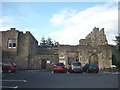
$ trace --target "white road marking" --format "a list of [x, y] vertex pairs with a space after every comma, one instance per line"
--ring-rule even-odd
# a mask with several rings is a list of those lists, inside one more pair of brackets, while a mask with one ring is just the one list
[[20, 86], [0, 86], [0, 88], [18, 88]]
[[28, 82], [25, 80], [0, 80], [1, 81], [5, 81], [16, 82]]
[[119, 74], [119, 72], [103, 72], [100, 74]]
[[52, 71], [52, 75], [54, 72], [55, 71]]
[[69, 74], [68, 70], [67, 73], [68, 74]]

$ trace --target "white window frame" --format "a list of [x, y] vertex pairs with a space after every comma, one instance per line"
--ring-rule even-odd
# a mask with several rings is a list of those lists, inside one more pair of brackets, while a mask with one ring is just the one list
[[[8, 42], [8, 48], [12, 48], [16, 48], [16, 40], [14, 39], [15, 40], [9, 39]], [[13, 44], [15, 44], [15, 47], [13, 47]], [[11, 43], [11, 47], [10, 46]]]
[[[8, 48], [13, 48], [12, 47], [12, 40], [8, 40]], [[11, 43], [11, 47], [10, 46]]]

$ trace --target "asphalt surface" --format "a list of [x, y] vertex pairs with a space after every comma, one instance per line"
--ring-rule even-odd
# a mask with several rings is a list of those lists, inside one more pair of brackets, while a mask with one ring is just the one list
[[26, 70], [24, 71], [17, 71], [17, 72], [13, 74], [7, 73], [3, 73], [2, 76], [2, 87], [5, 88], [118, 88], [118, 73], [101, 72], [97, 73], [99, 74], [93, 73], [82, 73], [84, 74], [78, 73], [54, 73], [46, 71], [42, 70], [44, 71], [36, 70]]

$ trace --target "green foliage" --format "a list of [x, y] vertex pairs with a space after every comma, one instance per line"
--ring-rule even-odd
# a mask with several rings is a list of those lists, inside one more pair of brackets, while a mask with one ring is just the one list
[[43, 37], [42, 38], [40, 41], [40, 46], [58, 46], [60, 44], [56, 41], [54, 41], [53, 43], [52, 38], [48, 37], [47, 40]]
[[116, 46], [119, 51], [120, 51], [120, 34], [119, 36], [115, 36], [116, 40], [113, 40], [116, 42]]
[[42, 37], [40, 45], [42, 46], [46, 45], [47, 42], [46, 41], [44, 37]]
[[116, 55], [112, 55], [112, 64], [117, 66], [118, 64], [117, 60], [115, 56]]

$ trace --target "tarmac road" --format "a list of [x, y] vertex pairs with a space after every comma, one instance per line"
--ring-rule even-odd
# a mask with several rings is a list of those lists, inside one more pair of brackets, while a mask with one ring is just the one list
[[2, 80], [2, 87], [5, 88], [118, 88], [118, 74], [116, 73], [105, 73], [99, 72], [98, 74], [94, 73], [82, 73], [84, 74], [78, 73], [54, 73], [46, 71], [34, 70], [36, 71], [32, 70], [26, 70], [24, 71], [20, 70], [22, 71], [17, 71], [15, 74], [3, 73]]

